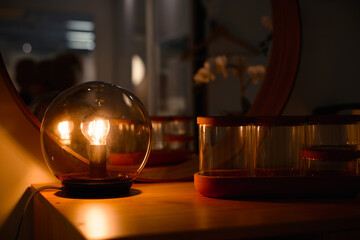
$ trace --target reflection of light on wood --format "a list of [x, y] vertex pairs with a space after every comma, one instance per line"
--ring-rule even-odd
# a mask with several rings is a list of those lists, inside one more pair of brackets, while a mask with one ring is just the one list
[[90, 236], [95, 239], [102, 239], [109, 235], [108, 234], [110, 230], [111, 224], [108, 217], [110, 214], [109, 210], [110, 210], [106, 205], [102, 204], [87, 204], [77, 213], [79, 213], [78, 217], [78, 221], [83, 223], [85, 228], [85, 232]]

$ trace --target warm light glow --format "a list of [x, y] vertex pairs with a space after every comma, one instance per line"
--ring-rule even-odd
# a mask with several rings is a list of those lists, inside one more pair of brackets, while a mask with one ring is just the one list
[[70, 140], [71, 137], [70, 134], [73, 128], [73, 123], [69, 121], [63, 121], [58, 124], [58, 130], [60, 134], [60, 139], [63, 140]]
[[79, 207], [75, 213], [76, 218], [78, 222], [85, 223], [81, 227], [86, 236], [87, 239], [104, 239], [108, 237], [112, 227], [114, 224], [110, 220], [109, 216], [111, 216], [112, 211], [107, 204], [90, 203], [92, 204], [84, 204]]
[[143, 61], [140, 56], [137, 55], [133, 55], [132, 58], [132, 82], [134, 86], [138, 86], [143, 81], [145, 74], [145, 66]]
[[110, 127], [110, 123], [108, 120], [100, 119], [95, 119], [95, 120], [88, 122], [82, 123], [81, 126], [81, 130], [83, 134], [89, 141], [91, 145], [106, 145], [106, 139], [108, 132], [109, 134]]

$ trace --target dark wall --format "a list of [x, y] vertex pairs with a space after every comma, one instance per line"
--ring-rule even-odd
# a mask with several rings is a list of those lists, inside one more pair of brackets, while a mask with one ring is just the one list
[[301, 56], [297, 78], [292, 94], [283, 114], [310, 114], [316, 108], [324, 106], [328, 106], [351, 103], [360, 103], [360, 78], [359, 74], [360, 64], [360, 1], [354, 0], [348, 0], [344, 1], [336, 0], [300, 0], [299, 4], [302, 28], [302, 47]]

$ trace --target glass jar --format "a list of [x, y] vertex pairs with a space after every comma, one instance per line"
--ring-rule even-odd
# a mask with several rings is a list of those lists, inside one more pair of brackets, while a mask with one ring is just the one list
[[251, 118], [247, 117], [198, 117], [197, 122], [199, 126], [199, 174], [209, 176], [251, 176], [251, 167], [249, 155], [249, 150], [251, 138], [250, 132], [251, 124]]
[[254, 168], [254, 176], [300, 176], [301, 158], [301, 153], [304, 143], [304, 128], [305, 118], [300, 116], [268, 116], [264, 117], [257, 117], [254, 119], [253, 132], [253, 140], [252, 153]]
[[309, 176], [333, 176], [331, 175], [350, 176], [359, 175], [359, 124], [360, 116], [354, 115], [331, 115], [329, 116], [322, 115], [318, 116], [309, 116], [306, 126], [306, 148], [302, 151], [303, 159], [303, 165], [304, 175]]
[[194, 121], [193, 117], [187, 116], [158, 116], [156, 117], [151, 117], [153, 133], [153, 137], [152, 150], [148, 161], [147, 166], [154, 166], [174, 164], [182, 162], [191, 159], [194, 153]]
[[185, 149], [194, 149], [194, 122], [193, 117], [182, 117], [178, 116], [176, 117], [153, 117], [151, 118], [153, 129], [153, 150], [161, 150], [168, 149], [172, 150]]

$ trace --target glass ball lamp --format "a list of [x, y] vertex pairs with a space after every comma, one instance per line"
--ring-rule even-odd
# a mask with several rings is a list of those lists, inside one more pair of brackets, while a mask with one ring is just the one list
[[148, 113], [139, 99], [131, 93], [113, 84], [101, 82], [88, 82], [73, 87], [60, 94], [49, 106], [44, 115], [41, 126], [41, 146], [47, 165], [55, 176], [60, 179], [66, 192], [83, 194], [94, 193], [125, 193], [129, 191], [134, 180], [144, 167], [149, 156], [151, 148], [151, 123]]

